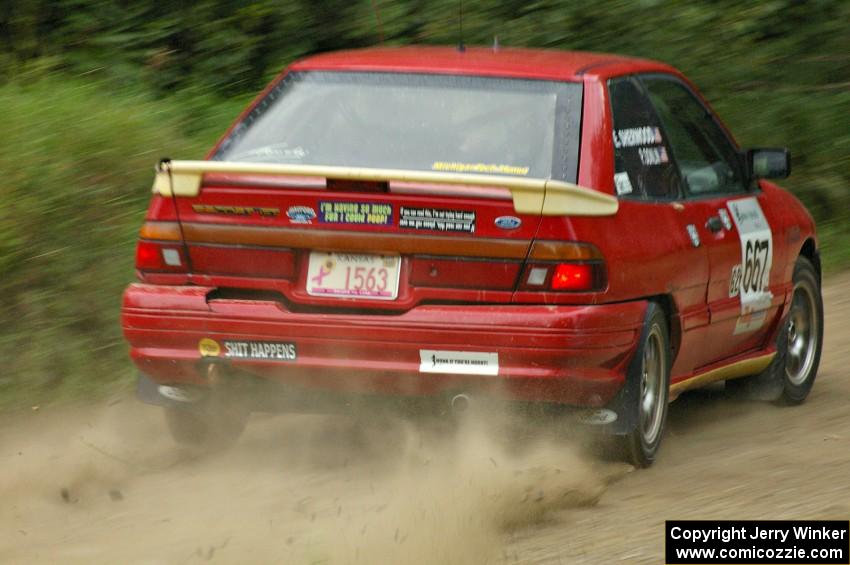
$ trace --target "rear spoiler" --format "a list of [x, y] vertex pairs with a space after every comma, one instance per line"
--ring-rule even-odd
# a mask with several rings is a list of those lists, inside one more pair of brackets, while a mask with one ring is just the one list
[[361, 181], [403, 182], [504, 188], [510, 190], [516, 213], [552, 216], [610, 216], [616, 214], [619, 201], [613, 196], [573, 184], [557, 180], [507, 177], [494, 175], [453, 173], [407, 170], [288, 164], [270, 164], [214, 161], [162, 160], [157, 167], [153, 191], [164, 196], [196, 197], [199, 193], [203, 174], [208, 173], [311, 177]]

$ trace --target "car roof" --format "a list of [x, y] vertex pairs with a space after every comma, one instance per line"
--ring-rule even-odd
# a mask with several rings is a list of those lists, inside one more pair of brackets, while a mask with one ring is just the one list
[[651, 60], [602, 53], [537, 49], [471, 47], [461, 50], [456, 47], [437, 47], [417, 46], [405, 47], [372, 48], [324, 53], [299, 60], [291, 66], [290, 70], [322, 70], [345, 71], [399, 72], [496, 76], [550, 80], [579, 80], [587, 76], [597, 76], [603, 78], [639, 72], [678, 72], [670, 66]]

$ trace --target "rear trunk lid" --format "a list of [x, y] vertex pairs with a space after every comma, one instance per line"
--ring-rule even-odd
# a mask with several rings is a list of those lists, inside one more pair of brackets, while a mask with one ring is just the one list
[[581, 90], [580, 84], [473, 77], [379, 73], [298, 72], [284, 76], [229, 131], [209, 161], [163, 161], [157, 176], [154, 191], [174, 199], [192, 281], [229, 290], [275, 291], [293, 306], [402, 310], [423, 302], [510, 302], [542, 215], [614, 213], [617, 204], [609, 196], [573, 185], [576, 177]]

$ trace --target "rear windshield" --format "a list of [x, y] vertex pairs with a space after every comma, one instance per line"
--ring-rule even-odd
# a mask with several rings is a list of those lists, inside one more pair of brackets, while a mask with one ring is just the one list
[[296, 72], [287, 74], [224, 140], [212, 159], [231, 161], [369, 167], [552, 178], [575, 182], [577, 166], [582, 88], [578, 83], [439, 75], [359, 72]]

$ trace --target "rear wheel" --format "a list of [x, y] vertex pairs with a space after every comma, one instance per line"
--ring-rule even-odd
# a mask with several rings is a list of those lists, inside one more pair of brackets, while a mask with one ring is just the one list
[[635, 425], [632, 430], [620, 439], [623, 454], [628, 461], [639, 467], [648, 467], [654, 462], [663, 434], [668, 410], [671, 361], [668, 324], [663, 310], [658, 304], [650, 302], [639, 349], [630, 369], [628, 377], [630, 383], [635, 387], [631, 399]]

